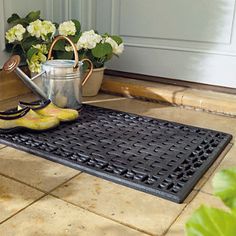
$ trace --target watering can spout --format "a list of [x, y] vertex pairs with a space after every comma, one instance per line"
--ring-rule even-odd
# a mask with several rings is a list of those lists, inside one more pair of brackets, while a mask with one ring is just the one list
[[7, 61], [5, 63], [3, 67], [3, 70], [7, 73], [9, 73], [13, 71], [16, 73], [25, 84], [28, 87], [32, 90], [32, 92], [39, 96], [40, 98], [47, 99], [47, 96], [40, 87], [33, 82], [33, 80], [37, 78], [43, 74], [45, 72], [42, 72], [38, 74], [32, 78], [29, 78], [18, 66], [20, 62], [20, 56], [18, 55], [14, 55]]
[[[3, 70], [9, 73], [10, 72], [14, 71], [25, 84], [37, 95], [42, 99], [50, 99], [56, 106], [63, 107], [78, 109], [82, 106], [82, 89], [84, 85], [89, 79], [93, 69], [93, 64], [89, 59], [85, 58], [80, 61], [79, 62], [79, 58], [76, 46], [71, 39], [65, 36], [60, 35], [55, 38], [50, 47], [48, 54], [48, 60], [44, 62], [41, 66], [42, 72], [38, 74], [33, 78], [29, 78], [18, 66], [20, 62], [20, 56], [16, 55], [12, 56], [4, 65]], [[74, 60], [57, 59], [53, 59], [52, 56], [53, 48], [59, 40], [65, 40], [72, 46], [74, 53]], [[83, 78], [82, 73], [82, 66], [84, 62], [89, 63], [90, 67], [89, 71]], [[34, 80], [39, 77], [41, 79]]]

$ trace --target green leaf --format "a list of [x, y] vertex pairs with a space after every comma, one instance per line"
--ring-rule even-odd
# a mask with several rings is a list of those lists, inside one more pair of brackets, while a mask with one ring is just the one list
[[58, 29], [59, 25], [57, 22], [53, 22], [54, 26], [55, 24], [56, 29]]
[[30, 49], [32, 45], [35, 45], [41, 43], [41, 40], [36, 38], [37, 37], [35, 37], [29, 36], [31, 37], [27, 37], [22, 43], [22, 45], [25, 50], [26, 51]]
[[33, 47], [31, 47], [27, 52], [27, 56], [28, 60], [31, 60], [32, 56], [37, 53], [39, 52], [39, 50]]
[[5, 48], [6, 52], [13, 54], [16, 54], [24, 56], [24, 53], [20, 45], [18, 44], [11, 44], [7, 43]]
[[213, 181], [214, 194], [219, 197], [220, 197], [223, 202], [229, 207], [232, 209], [236, 209], [236, 167], [224, 170], [223, 170], [219, 172], [214, 176]]
[[80, 32], [80, 34], [73, 36], [72, 36], [69, 38], [73, 41], [72, 42], [76, 44], [81, 36], [82, 35]]
[[107, 33], [105, 33], [101, 36], [104, 37], [109, 37], [111, 36]]
[[78, 20], [72, 19], [72, 21], [75, 25], [76, 29], [76, 34], [79, 34], [81, 29], [81, 25], [79, 21]]
[[14, 44], [12, 43], [6, 43], [5, 46], [6, 53], [7, 52], [11, 53], [14, 46]]
[[111, 35], [113, 36], [110, 36], [119, 46], [122, 42], [123, 44], [123, 41], [121, 37], [115, 35]]
[[57, 41], [53, 48], [53, 50], [60, 51], [64, 52], [65, 50], [65, 40], [61, 40]]
[[236, 234], [236, 216], [232, 213], [226, 212], [222, 210], [214, 208], [204, 206], [200, 206], [194, 213], [191, 218], [187, 221], [186, 226], [187, 235], [190, 236], [235, 236]]
[[25, 18], [30, 22], [32, 22], [40, 18], [40, 11], [33, 11], [29, 13]]
[[92, 54], [94, 57], [101, 58], [107, 55], [112, 53], [112, 48], [110, 44], [108, 43], [98, 43], [95, 48], [92, 49]]
[[24, 26], [22, 27], [27, 27], [29, 23], [25, 18], [19, 18], [21, 19], [17, 19], [11, 23], [14, 25], [20, 24]]
[[61, 51], [57, 51], [55, 52], [56, 56], [55, 54], [55, 59], [69, 59], [69, 60], [73, 59], [74, 54], [72, 53], [74, 52], [69, 52], [63, 51], [65, 52]]
[[110, 60], [111, 58], [112, 60], [113, 54], [113, 53], [109, 54], [108, 54], [106, 58], [106, 61]]
[[7, 21], [9, 24], [12, 23], [16, 22], [15, 21], [20, 19], [20, 16], [19, 15], [14, 13], [15, 14], [10, 15], [12, 16], [8, 18]]

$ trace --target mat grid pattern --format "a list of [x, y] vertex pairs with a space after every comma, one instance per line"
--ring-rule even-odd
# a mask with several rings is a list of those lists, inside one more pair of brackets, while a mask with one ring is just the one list
[[84, 105], [79, 120], [73, 123], [60, 125], [57, 129], [41, 133], [24, 132], [12, 134], [0, 134], [0, 142], [54, 161], [118, 183], [180, 203], [182, 203], [197, 182], [231, 140], [232, 136], [224, 133], [185, 125], [162, 120], [155, 119], [93, 106]]

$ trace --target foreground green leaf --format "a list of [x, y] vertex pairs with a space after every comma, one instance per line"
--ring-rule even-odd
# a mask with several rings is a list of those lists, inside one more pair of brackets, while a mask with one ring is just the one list
[[[232, 168], [224, 170], [223, 170], [218, 173], [214, 176], [213, 181], [214, 194], [222, 199], [222, 200], [226, 205], [232, 209], [236, 209], [236, 168]], [[236, 231], [235, 234], [236, 236]]]
[[187, 220], [186, 227], [187, 235], [190, 236], [235, 236], [236, 234], [236, 218], [235, 214], [224, 211], [219, 209], [203, 206], [200, 206], [194, 213], [188, 221]]

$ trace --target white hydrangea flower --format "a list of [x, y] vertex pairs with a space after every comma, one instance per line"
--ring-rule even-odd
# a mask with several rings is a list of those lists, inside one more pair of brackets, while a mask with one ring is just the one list
[[46, 40], [47, 39], [47, 35], [50, 34], [52, 34], [51, 38], [52, 37], [53, 37], [56, 31], [56, 28], [54, 24], [50, 21], [44, 20], [43, 22], [42, 20], [41, 36], [43, 40]]
[[75, 35], [76, 31], [76, 27], [73, 21], [68, 21], [61, 23], [59, 26], [58, 30], [60, 35], [68, 36], [69, 35]]
[[21, 41], [23, 39], [23, 35], [26, 31], [26, 30], [21, 24], [17, 24], [17, 25], [11, 28], [7, 31], [5, 36], [9, 43], [13, 43], [15, 41]]
[[102, 41], [102, 37], [94, 32], [94, 30], [89, 30], [91, 31], [87, 31], [83, 32], [76, 45], [77, 45], [77, 49], [80, 50], [81, 48], [88, 49], [92, 49], [96, 47], [96, 44]]
[[28, 59], [27, 61], [30, 71], [33, 72], [40, 73], [41, 71], [41, 64], [45, 62], [46, 62], [47, 58], [43, 53], [39, 52], [37, 53], [32, 56], [30, 62]]
[[116, 49], [115, 47], [115, 51], [113, 48], [113, 53], [117, 55], [121, 55], [123, 53], [124, 49], [124, 45], [122, 42], [121, 45], [120, 43]]
[[35, 21], [30, 23], [28, 27], [27, 26], [27, 30], [31, 35], [32, 36], [36, 36], [34, 37], [40, 38], [41, 35], [42, 21], [38, 19]]
[[56, 31], [56, 27], [55, 26], [52, 22], [48, 21], [42, 21], [38, 19], [35, 21], [30, 23], [28, 27], [27, 26], [27, 30], [31, 35], [32, 36], [36, 36], [34, 37], [40, 38], [40, 37], [44, 40], [46, 40], [47, 39], [47, 35], [51, 33], [53, 37]]
[[42, 53], [45, 54], [49, 53], [48, 52], [48, 50], [46, 45], [44, 44], [37, 44], [32, 46], [37, 49]]
[[111, 37], [107, 37], [105, 40], [105, 42], [110, 44], [112, 46], [112, 50], [114, 54], [118, 55], [122, 54], [122, 53], [124, 50], [124, 44], [122, 43], [118, 45]]
[[69, 45], [68, 45], [66, 46], [65, 47], [65, 51], [69, 52], [73, 51], [73, 47]]

